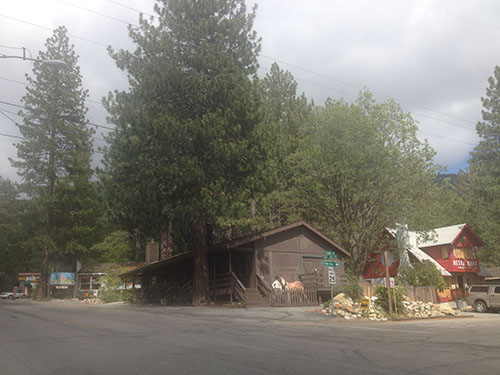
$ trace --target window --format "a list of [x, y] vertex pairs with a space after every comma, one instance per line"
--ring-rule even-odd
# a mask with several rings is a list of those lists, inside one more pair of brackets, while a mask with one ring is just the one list
[[494, 292], [496, 294], [500, 294], [500, 287], [495, 287]]
[[489, 287], [487, 286], [472, 286], [470, 290], [471, 293], [487, 293]]
[[464, 248], [465, 258], [468, 259], [473, 259], [473, 249], [471, 248]]
[[464, 259], [464, 250], [461, 248], [455, 248], [454, 250], [455, 258], [458, 259]]
[[441, 247], [441, 258], [444, 259], [449, 259], [449, 254], [448, 245], [447, 247], [446, 245]]

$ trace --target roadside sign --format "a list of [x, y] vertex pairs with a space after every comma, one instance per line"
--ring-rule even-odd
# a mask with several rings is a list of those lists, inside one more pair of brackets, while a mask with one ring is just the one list
[[336, 258], [337, 256], [336, 252], [332, 251], [325, 251], [326, 255], [333, 258]]
[[[392, 288], [396, 287], [395, 286], [395, 281], [394, 277], [390, 277], [390, 281], [389, 281], [391, 289]], [[384, 286], [387, 287], [387, 281], [388, 280], [384, 279]]]
[[339, 267], [339, 262], [337, 261], [327, 260], [323, 260], [323, 266], [328, 267]]
[[393, 256], [392, 252], [386, 251], [388, 252], [383, 252], [382, 255], [381, 259], [384, 266], [386, 266], [385, 258], [385, 254], [383, 253], [387, 253], [388, 265], [390, 267], [393, 262]]
[[365, 310], [369, 308], [370, 300], [370, 299], [365, 297], [361, 299], [360, 309], [361, 307], [361, 309], [365, 309]]
[[332, 286], [333, 285], [336, 283], [336, 276], [335, 271], [333, 267], [329, 267], [328, 272], [328, 276], [329, 282]]

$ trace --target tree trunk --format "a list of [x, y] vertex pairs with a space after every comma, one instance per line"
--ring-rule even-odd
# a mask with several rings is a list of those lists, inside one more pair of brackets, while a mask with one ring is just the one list
[[173, 254], [173, 248], [174, 244], [173, 239], [173, 226], [172, 222], [173, 220], [171, 217], [169, 220], [167, 238], [167, 257], [171, 257]]
[[163, 224], [161, 230], [161, 246], [160, 257], [162, 260], [171, 257], [173, 254], [173, 243], [172, 232], [173, 232], [172, 225], [172, 219], [169, 219], [169, 220], [168, 224]]
[[205, 213], [199, 212], [194, 224], [194, 267], [193, 290], [193, 305], [199, 305], [209, 303], [209, 283], [208, 260], [208, 249]]
[[[47, 189], [47, 194], [48, 198], [46, 210], [46, 216], [44, 228], [44, 243], [42, 248], [41, 261], [42, 259], [39, 285], [40, 289], [38, 294], [37, 292], [37, 299], [42, 299], [48, 297], [48, 281], [49, 277], [48, 272], [48, 263], [51, 232], [52, 201], [52, 197], [54, 190], [55, 181], [55, 177], [51, 175], [48, 180]], [[53, 153], [50, 153], [50, 160], [53, 164]]]
[[168, 244], [167, 246], [168, 240], [168, 235], [167, 230], [168, 232], [167, 226], [166, 224], [162, 224], [161, 229], [161, 236], [160, 255], [160, 259], [163, 260], [167, 258], [168, 256], [167, 250]]
[[136, 228], [137, 229], [133, 230], [134, 240], [133, 259], [136, 261], [144, 261], [142, 260], [146, 258], [139, 259], [139, 255], [141, 252], [140, 232], [140, 229]]

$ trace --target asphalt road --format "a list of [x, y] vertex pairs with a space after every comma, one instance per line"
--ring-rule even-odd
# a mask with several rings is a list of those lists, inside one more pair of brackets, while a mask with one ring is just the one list
[[381, 323], [326, 319], [310, 309], [243, 309], [176, 307], [147, 307], [117, 304], [105, 305], [89, 305], [73, 302], [35, 302], [27, 300], [0, 301], [0, 375], [110, 374], [318, 374], [500, 374], [500, 314], [477, 314], [473, 317], [457, 319]]

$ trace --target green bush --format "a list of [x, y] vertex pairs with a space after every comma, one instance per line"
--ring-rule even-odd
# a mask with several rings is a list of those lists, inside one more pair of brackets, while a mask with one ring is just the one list
[[99, 291], [99, 299], [106, 303], [119, 302], [132, 302], [135, 292], [135, 288], [127, 289], [123, 289], [123, 282], [119, 275], [123, 271], [118, 270], [115, 272], [111, 272], [101, 277], [100, 281], [101, 283], [101, 287]]
[[334, 288], [334, 295], [338, 294], [343, 293], [352, 298], [354, 302], [359, 302], [363, 296], [363, 290], [358, 284], [358, 280], [356, 279], [351, 279], [348, 284], [340, 285], [335, 285]]
[[[391, 296], [394, 314], [398, 315], [402, 314], [404, 309], [403, 304], [403, 297], [405, 292], [404, 288], [398, 286], [393, 287], [395, 288], [391, 288]], [[389, 312], [388, 292], [386, 287], [382, 286], [375, 286], [375, 294], [377, 298], [376, 304], [381, 307], [384, 311]]]
[[443, 278], [440, 271], [435, 266], [432, 262], [428, 260], [414, 263], [413, 267], [407, 266], [403, 266], [399, 267], [397, 280], [395, 281], [399, 284], [416, 287], [421, 286], [432, 286], [442, 291], [446, 287], [446, 283]]

